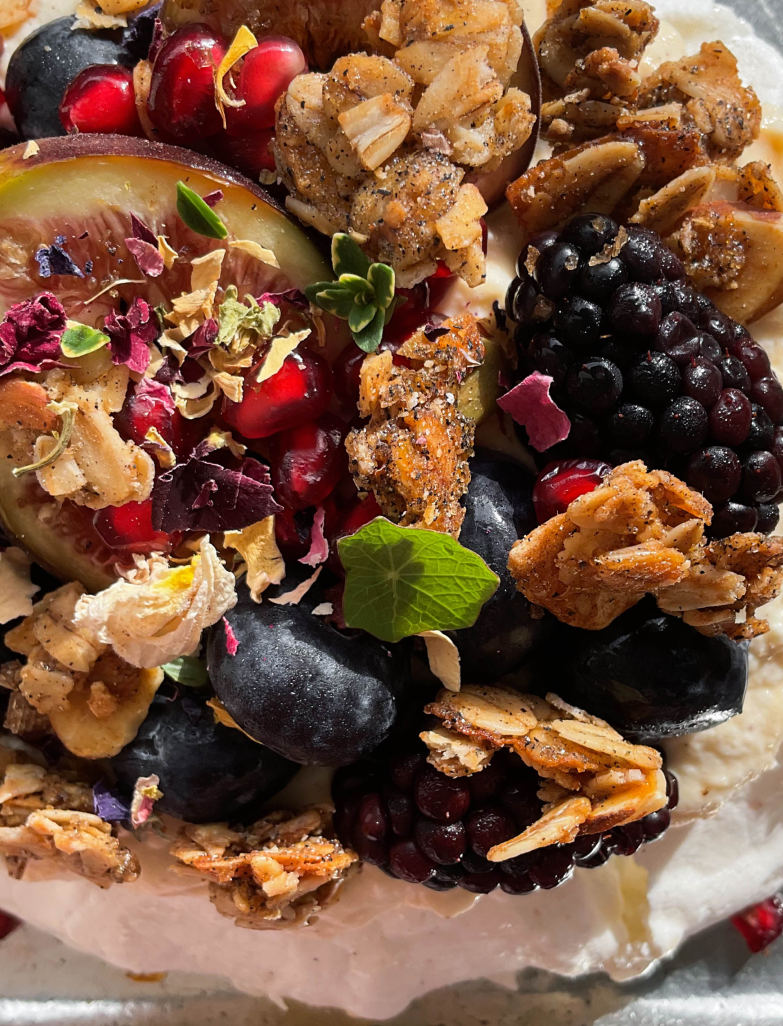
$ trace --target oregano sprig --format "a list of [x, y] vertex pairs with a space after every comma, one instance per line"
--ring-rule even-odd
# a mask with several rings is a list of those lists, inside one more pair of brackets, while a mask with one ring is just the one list
[[315, 283], [305, 288], [305, 293], [309, 301], [327, 312], [347, 321], [354, 341], [366, 353], [376, 352], [382, 339], [383, 332], [401, 298], [395, 296], [395, 272], [388, 264], [372, 263], [355, 241], [344, 232], [333, 235], [331, 251], [334, 272], [337, 277], [336, 281]]

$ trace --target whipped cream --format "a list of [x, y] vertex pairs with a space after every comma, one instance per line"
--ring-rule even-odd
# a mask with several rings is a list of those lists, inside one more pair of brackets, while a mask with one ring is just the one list
[[[78, 878], [52, 879], [44, 863], [33, 867], [23, 882], [0, 875], [0, 906], [75, 946], [135, 972], [180, 970], [223, 975], [241, 990], [279, 1000], [290, 998], [379, 1020], [396, 1014], [418, 995], [471, 977], [510, 980], [521, 969], [533, 966], [572, 976], [602, 969], [618, 981], [637, 975], [678, 947], [687, 936], [772, 893], [783, 884], [783, 768], [776, 757], [783, 737], [783, 599], [763, 610], [773, 626], [770, 634], [752, 643], [750, 688], [743, 715], [709, 731], [669, 743], [668, 754], [682, 791], [680, 825], [632, 858], [614, 858], [598, 870], [577, 870], [571, 880], [556, 890], [515, 898], [496, 892], [478, 899], [459, 890], [441, 894], [390, 879], [369, 865], [343, 889], [342, 898], [306, 930], [245, 932], [219, 916], [208, 901], [206, 884], [173, 873], [164, 840], [151, 835], [142, 845], [130, 838], [144, 869], [138, 883], [103, 891]], [[702, 41], [720, 38], [738, 56], [742, 74], [757, 90], [765, 105], [764, 134], [743, 160], [768, 159], [783, 182], [783, 122], [772, 106], [783, 108], [783, 58], [729, 11], [706, 0], [657, 0], [656, 11], [666, 21], [653, 51], [653, 63], [697, 51]], [[451, 289], [448, 312], [457, 313], [468, 307], [479, 316], [489, 315], [493, 300], [502, 301], [520, 247], [513, 216], [503, 208], [490, 217], [488, 283], [472, 292], [460, 284]], [[779, 374], [783, 374], [783, 310], [776, 310], [753, 327], [754, 336], [768, 347]], [[293, 801], [320, 798], [326, 786], [323, 771], [304, 770], [287, 791]], [[74, 9], [71, 0], [41, 0], [40, 10], [60, 14]], [[542, 8], [541, 0], [525, 3], [531, 15]]]

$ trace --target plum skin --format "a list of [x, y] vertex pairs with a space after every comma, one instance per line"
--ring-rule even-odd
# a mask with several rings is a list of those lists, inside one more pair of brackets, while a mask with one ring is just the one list
[[[342, 633], [310, 611], [316, 603], [308, 596], [299, 605], [279, 606], [265, 601], [260, 605], [252, 602], [245, 586], [239, 587], [239, 604], [225, 615], [239, 643], [235, 656], [227, 655], [225, 629], [221, 623], [211, 630], [207, 648], [207, 666], [216, 694], [237, 723], [254, 738], [293, 761], [308, 765], [340, 766], [358, 760], [378, 747], [392, 731], [409, 677], [409, 653], [406, 645], [388, 646], [369, 635]], [[287, 579], [283, 590], [293, 587]]]
[[190, 822], [234, 821], [251, 819], [258, 814], [262, 802], [280, 790], [292, 779], [300, 767], [267, 748], [249, 739], [238, 730], [215, 723], [212, 709], [202, 703], [188, 697], [174, 701], [156, 700], [135, 739], [110, 761], [124, 796], [131, 796], [137, 777], [158, 774], [163, 797], [156, 802], [156, 810]]
[[479, 457], [471, 460], [471, 481], [465, 503], [466, 514], [459, 537], [460, 544], [477, 553], [500, 578], [499, 588], [483, 607], [475, 624], [471, 627], [448, 633], [459, 649], [463, 679], [492, 681], [519, 668], [547, 639], [552, 620], [548, 615], [536, 620], [530, 614], [530, 602], [519, 592], [507, 566], [508, 554], [515, 541], [535, 528], [537, 523], [532, 503], [533, 478], [522, 466]]

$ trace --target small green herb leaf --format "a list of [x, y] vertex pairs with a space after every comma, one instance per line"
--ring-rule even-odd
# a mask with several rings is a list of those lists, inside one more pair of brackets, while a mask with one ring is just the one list
[[399, 527], [384, 518], [377, 518], [338, 542], [340, 557], [346, 572], [343, 608], [346, 623], [349, 627], [360, 628], [389, 643], [429, 630], [444, 630], [468, 627], [475, 623], [481, 608], [498, 587], [499, 579], [479, 556], [461, 545], [449, 535], [424, 529]]
[[338, 288], [330, 288], [318, 293], [317, 298], [317, 305], [327, 312], [344, 320], [347, 320], [354, 306], [354, 297], [350, 293]]
[[67, 328], [61, 337], [60, 345], [63, 355], [69, 358], [77, 358], [85, 356], [102, 348], [110, 341], [109, 336], [99, 330], [83, 324], [75, 324]]
[[344, 233], [336, 233], [332, 239], [331, 253], [334, 272], [339, 277], [345, 274], [353, 274], [366, 280], [370, 266], [370, 261], [356, 242], [348, 235]]
[[371, 353], [376, 352], [381, 343], [385, 324], [385, 320], [384, 311], [378, 309], [372, 320], [365, 328], [360, 331], [352, 332], [353, 337], [356, 344], [361, 350], [367, 353]]
[[198, 658], [191, 656], [182, 656], [160, 667], [166, 675], [180, 685], [197, 688], [205, 687], [210, 682], [205, 665]]
[[378, 305], [381, 309], [386, 310], [393, 303], [395, 290], [395, 277], [394, 272], [390, 266], [382, 263], [373, 263], [370, 268], [366, 278], [374, 290]]
[[220, 218], [204, 201], [201, 197], [184, 183], [180, 180], [177, 184], [177, 211], [183, 222], [194, 232], [206, 237], [221, 240], [226, 238], [228, 234], [226, 227]]
[[376, 304], [362, 305], [358, 305], [355, 303], [349, 315], [348, 320], [349, 327], [354, 336], [361, 333], [365, 329], [372, 323], [378, 311]]

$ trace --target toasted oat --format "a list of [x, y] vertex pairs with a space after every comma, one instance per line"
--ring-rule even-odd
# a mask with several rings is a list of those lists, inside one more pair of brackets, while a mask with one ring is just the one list
[[9, 873], [17, 878], [21, 878], [29, 861], [47, 860], [64, 869], [79, 874], [102, 888], [118, 883], [134, 882], [141, 870], [136, 857], [120, 845], [114, 827], [93, 813], [92, 789], [89, 785], [66, 778], [37, 765], [15, 762], [7, 766], [0, 789], [0, 852], [5, 858]]
[[[442, 689], [435, 702], [425, 707], [425, 712], [439, 718], [444, 726], [420, 735], [430, 750], [429, 761], [438, 769], [454, 777], [482, 771], [498, 748], [510, 748], [543, 779], [539, 795], [546, 804], [540, 819], [520, 835], [493, 848], [487, 857], [496, 862], [555, 843], [569, 843], [580, 833], [596, 833], [635, 821], [666, 805], [666, 786], [659, 753], [648, 747], [630, 744], [604, 721], [573, 708], [551, 694], [545, 699], [504, 688], [467, 685], [457, 694]], [[465, 759], [462, 752], [485, 754], [481, 758]]]
[[456, 410], [456, 392], [468, 369], [483, 362], [484, 348], [475, 318], [469, 314], [445, 322], [434, 336], [421, 329], [405, 342], [399, 352], [411, 362], [411, 368], [394, 366], [389, 352], [366, 358], [362, 366], [359, 409], [362, 415], [372, 417], [368, 425], [349, 434], [346, 443], [352, 473], [359, 490], [373, 491], [385, 515], [402, 525], [422, 527], [458, 535], [465, 514], [459, 500], [466, 493], [470, 477], [467, 459], [472, 455], [473, 423]]
[[[706, 545], [703, 528], [711, 522], [712, 509], [705, 499], [667, 471], [650, 471], [638, 460], [616, 468], [604, 480], [602, 486], [572, 502], [565, 513], [551, 518], [513, 546], [508, 565], [520, 591], [531, 601], [548, 609], [564, 622], [589, 630], [601, 630], [648, 593], [655, 594], [660, 608], [712, 633], [748, 636], [766, 629], [753, 617], [757, 608], [779, 593], [783, 584], [783, 540], [755, 535], [741, 535]], [[734, 627], [743, 610], [751, 620], [739, 630]]]
[[186, 825], [171, 852], [182, 864], [210, 879], [210, 898], [220, 914], [234, 919], [237, 926], [252, 929], [269, 929], [308, 924], [317, 912], [332, 900], [358, 858], [354, 852], [345, 850], [331, 834], [331, 818], [324, 809], [312, 808], [296, 816], [290, 813], [275, 813], [242, 830], [229, 830], [222, 824]]

